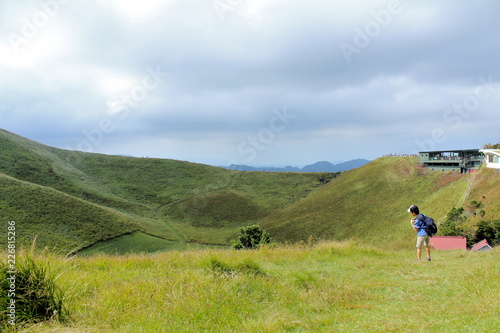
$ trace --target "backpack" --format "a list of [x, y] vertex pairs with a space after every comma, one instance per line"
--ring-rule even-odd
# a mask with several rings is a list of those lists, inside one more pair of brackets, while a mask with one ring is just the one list
[[437, 233], [438, 229], [438, 228], [434, 220], [430, 217], [422, 214], [424, 217], [423, 221], [424, 223], [423, 228], [428, 235], [432, 237], [433, 236]]

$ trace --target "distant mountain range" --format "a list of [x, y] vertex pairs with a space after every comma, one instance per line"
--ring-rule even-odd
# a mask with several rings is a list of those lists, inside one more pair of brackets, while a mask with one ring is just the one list
[[256, 167], [245, 165], [232, 164], [223, 168], [235, 170], [246, 171], [256, 171], [279, 172], [337, 172], [346, 171], [360, 167], [370, 162], [369, 160], [363, 159], [357, 159], [337, 164], [333, 164], [327, 161], [320, 161], [310, 165], [307, 165], [301, 168], [289, 166], [281, 167]]

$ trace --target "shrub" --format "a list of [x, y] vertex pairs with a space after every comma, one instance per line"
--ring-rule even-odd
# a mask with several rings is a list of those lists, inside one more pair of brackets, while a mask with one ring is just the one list
[[269, 234], [258, 225], [251, 225], [253, 226], [241, 227], [239, 230], [238, 237], [232, 244], [233, 248], [238, 249], [252, 249], [257, 247], [262, 244], [270, 243], [271, 239]]
[[[479, 213], [479, 217], [484, 218], [487, 212], [481, 208], [485, 207], [481, 201], [471, 201], [468, 207], [468, 211], [465, 211], [464, 208], [453, 208], [447, 215], [447, 219], [440, 227], [440, 235], [449, 236], [460, 236], [467, 237], [467, 246], [471, 246], [476, 243], [486, 239], [491, 246], [494, 246], [500, 244], [500, 220], [481, 220], [478, 222], [474, 222], [474, 217], [478, 215], [476, 211], [480, 209]], [[469, 228], [472, 222], [473, 229]], [[470, 213], [468, 218], [465, 213]]]
[[333, 173], [329, 172], [331, 173], [322, 173], [317, 176], [318, 181], [323, 185], [329, 182], [330, 182], [330, 180], [339, 176], [341, 172], [337, 172]]
[[491, 246], [495, 246], [500, 243], [500, 220], [492, 221], [483, 221], [478, 222], [476, 234], [474, 240], [476, 243], [486, 239]]
[[[64, 321], [68, 314], [67, 309], [65, 305], [66, 299], [65, 293], [57, 286], [57, 281], [59, 274], [57, 269], [53, 269], [51, 265], [49, 256], [43, 251], [40, 255], [36, 255], [33, 246], [31, 250], [27, 252], [18, 254], [16, 260], [15, 272], [11, 271], [10, 267], [3, 263], [0, 265], [1, 288], [3, 292], [0, 297], [0, 320], [3, 325], [18, 323], [22, 322], [33, 323], [51, 319], [55, 320]], [[15, 312], [12, 312], [6, 307], [14, 301], [15, 307]]]

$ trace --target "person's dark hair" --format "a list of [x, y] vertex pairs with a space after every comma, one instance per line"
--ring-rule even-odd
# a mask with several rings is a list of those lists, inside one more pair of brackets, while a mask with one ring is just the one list
[[411, 213], [418, 214], [419, 214], [419, 208], [417, 206], [413, 205], [407, 210]]

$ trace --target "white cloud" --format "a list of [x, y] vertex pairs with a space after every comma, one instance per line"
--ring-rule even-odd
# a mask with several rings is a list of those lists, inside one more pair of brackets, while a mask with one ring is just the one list
[[[178, 1], [109, 1], [99, 0], [89, 3], [75, 0], [55, 7], [47, 22], [39, 21], [38, 31], [16, 53], [8, 38], [10, 33], [22, 34], [24, 24], [44, 8], [36, 1], [0, 6], [0, 126], [39, 141], [58, 146], [76, 145], [87, 138], [82, 133], [98, 129], [102, 119], [111, 119], [114, 126], [93, 149], [98, 152], [169, 157], [203, 162], [209, 159], [238, 160], [237, 144], [268, 126], [273, 109], [287, 107], [297, 118], [255, 157], [254, 163], [306, 164], [325, 159], [335, 160], [359, 157], [364, 144], [369, 148], [366, 157], [417, 149], [414, 140], [419, 137], [428, 138], [436, 127], [444, 129], [449, 138], [438, 147], [453, 148], [464, 129], [471, 146], [498, 139], [497, 115], [500, 87], [495, 84], [495, 91], [467, 118], [463, 117], [459, 130], [451, 127], [457, 123], [443, 121], [446, 110], [475, 90], [480, 76], [499, 82], [497, 34], [500, 24], [496, 16], [500, 5], [493, 2], [476, 3], [460, 0], [452, 3], [431, 1], [401, 1], [402, 12], [394, 16], [348, 63], [338, 46], [343, 42], [354, 42], [356, 30], [376, 21], [374, 14], [388, 9], [391, 1], [263, 0], [224, 1], [232, 6], [221, 21], [212, 1], [197, 3]], [[141, 90], [148, 66], [169, 74], [152, 90]], [[134, 92], [140, 100], [125, 116], [122, 96]], [[356, 155], [349, 155], [348, 146], [356, 147]], [[55, 129], [53, 123], [65, 123]]]
[[143, 0], [139, 1], [135, 0], [96, 0], [97, 5], [111, 10], [118, 15], [131, 23], [136, 24], [144, 23], [156, 19], [172, 6], [179, 2], [179, 0]]

